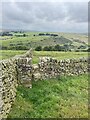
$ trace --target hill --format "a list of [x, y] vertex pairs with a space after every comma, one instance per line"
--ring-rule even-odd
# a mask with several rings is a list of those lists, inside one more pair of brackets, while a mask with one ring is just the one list
[[36, 48], [38, 46], [43, 46], [41, 47], [50, 46], [54, 46], [58, 44], [62, 46], [66, 44], [68, 45], [70, 49], [74, 49], [75, 50], [79, 48], [80, 49], [87, 49], [88, 45], [88, 39], [87, 35], [83, 34], [69, 33], [63, 33], [47, 32], [49, 33], [45, 32], [27, 32], [19, 31], [21, 32], [15, 31], [11, 32], [8, 32], [10, 33], [6, 36], [7, 35], [0, 36], [0, 42], [1, 46], [0, 48], [4, 49], [15, 50], [15, 49], [18, 50], [27, 50], [31, 48]]

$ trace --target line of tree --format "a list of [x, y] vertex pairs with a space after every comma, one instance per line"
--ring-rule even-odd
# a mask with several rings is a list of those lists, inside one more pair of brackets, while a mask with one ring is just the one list
[[42, 46], [38, 46], [34, 49], [37, 51], [43, 51], [41, 50], [46, 51], [70, 51], [69, 46], [67, 45], [59, 46], [61, 45], [56, 45], [54, 46], [46, 46], [42, 48]]
[[[53, 46], [48, 46], [42, 47], [43, 46], [38, 46], [34, 49], [37, 51], [72, 51], [70, 48], [71, 47], [67, 44], [62, 45], [64, 46], [57, 45]], [[76, 50], [73, 51], [79, 52], [90, 52], [90, 48], [86, 49], [80, 49], [80, 48]]]
[[[66, 44], [62, 45], [64, 46], [57, 45], [53, 46], [49, 46], [41, 47], [43, 46], [38, 46], [33, 50], [40, 51], [73, 51], [71, 50], [78, 52], [90, 52], [90, 47], [88, 46], [89, 47], [85, 49], [81, 49], [84, 47], [80, 47], [76, 49], [75, 47], [74, 49], [74, 46]], [[0, 45], [0, 49], [5, 50], [29, 50], [30, 48], [31, 47], [27, 45], [22, 43], [14, 44], [15, 43], [11, 43], [7, 46], [4, 45]]]
[[42, 36], [54, 36], [54, 37], [58, 36], [58, 34], [54, 34], [46, 33], [40, 33], [37, 35]]

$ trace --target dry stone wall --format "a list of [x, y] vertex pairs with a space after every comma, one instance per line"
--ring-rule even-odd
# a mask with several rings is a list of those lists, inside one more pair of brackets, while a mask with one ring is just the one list
[[38, 65], [34, 65], [33, 67], [34, 71], [33, 75], [35, 80], [42, 79], [50, 78], [55, 77], [59, 75], [72, 75], [70, 76], [75, 75], [83, 74], [88, 72], [88, 58], [74, 59], [60, 60], [59, 62], [57, 59], [46, 57], [42, 57], [44, 58], [41, 58], [39, 63]]
[[[32, 55], [31, 50], [29, 51], [23, 55], [13, 57], [12, 59], [0, 61], [0, 118], [6, 118], [11, 108], [16, 96], [16, 89], [18, 85], [18, 84], [22, 84], [26, 87], [31, 88], [32, 86], [32, 80], [39, 80], [56, 77], [56, 76], [61, 75], [77, 75], [85, 73], [89, 72], [88, 71], [89, 66], [90, 64], [88, 59], [84, 58], [80, 59], [76, 59], [62, 60], [59, 61], [53, 58], [46, 57], [40, 58], [40, 62], [37, 64], [32, 64]], [[87, 64], [89, 63], [89, 65]]]
[[17, 75], [19, 83], [24, 85], [26, 87], [31, 88], [32, 86], [31, 82], [32, 78], [32, 67], [31, 60], [33, 59], [29, 58], [25, 57], [27, 58], [19, 58], [17, 61]]
[[27, 80], [28, 82], [28, 86], [31, 87], [31, 79], [29, 75], [30, 74], [28, 69], [27, 71], [28, 66], [29, 67], [31, 68], [31, 61], [32, 57], [31, 55], [31, 51], [28, 51], [26, 54], [18, 56], [16, 56], [10, 59], [6, 60], [4, 60], [0, 61], [0, 119], [5, 118], [7, 118], [7, 116], [15, 99], [16, 95], [16, 89], [19, 83], [21, 83], [27, 85], [26, 82]]
[[17, 82], [17, 78], [16, 65], [14, 60], [8, 60], [0, 62], [0, 67], [1, 69], [0, 74], [1, 72], [0, 81], [0, 118], [6, 118], [6, 117], [10, 110], [12, 104], [15, 99], [16, 93]]

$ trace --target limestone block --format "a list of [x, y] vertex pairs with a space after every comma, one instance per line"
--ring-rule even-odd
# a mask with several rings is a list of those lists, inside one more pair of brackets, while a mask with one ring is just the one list
[[41, 74], [39, 73], [34, 73], [33, 75], [35, 80], [38, 79], [42, 78], [41, 77]]

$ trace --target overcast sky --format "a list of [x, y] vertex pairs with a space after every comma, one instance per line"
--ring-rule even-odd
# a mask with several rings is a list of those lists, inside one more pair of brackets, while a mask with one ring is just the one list
[[58, 2], [58, 0], [51, 2], [48, 0], [50, 2], [46, 2], [43, 0], [43, 2], [39, 1], [38, 3], [36, 0], [32, 2], [22, 2], [24, 1], [18, 2], [14, 0], [8, 0], [8, 2], [3, 2], [2, 5], [2, 28], [7, 29], [17, 29], [28, 30], [45, 31], [63, 32], [77, 32], [75, 33], [82, 32], [87, 32], [88, 30], [88, 2], [68, 2]]

